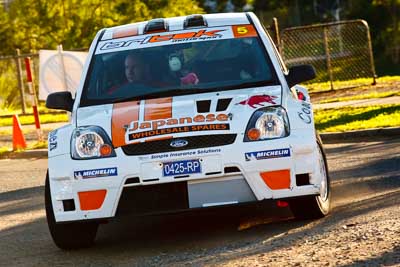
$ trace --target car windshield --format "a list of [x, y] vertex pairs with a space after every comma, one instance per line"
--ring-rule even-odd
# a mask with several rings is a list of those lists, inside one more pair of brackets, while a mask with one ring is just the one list
[[237, 38], [210, 40], [198, 42], [188, 42], [104, 53], [95, 55], [90, 67], [82, 96], [81, 106], [112, 103], [130, 100], [189, 94], [195, 93], [227, 90], [258, 86], [277, 84], [276, 76], [271, 63], [257, 36], [247, 38]]

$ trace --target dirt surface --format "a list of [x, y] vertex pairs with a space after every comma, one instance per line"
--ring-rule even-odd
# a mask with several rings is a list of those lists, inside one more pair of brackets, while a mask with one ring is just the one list
[[188, 213], [175, 215], [140, 218], [125, 217], [101, 226], [95, 247], [76, 251], [61, 251], [54, 246], [47, 228], [43, 206], [44, 178], [48, 160], [0, 160], [0, 266], [7, 266], [380, 266], [400, 266], [400, 138], [367, 142], [334, 144], [326, 145], [329, 166], [331, 171], [333, 209], [331, 215], [316, 221], [298, 221], [291, 219], [288, 210], [281, 209], [272, 213], [254, 207], [230, 209], [219, 209], [197, 214]]
[[310, 93], [312, 103], [316, 104], [323, 100], [342, 97], [348, 97], [355, 96], [372, 93], [379, 93], [395, 91], [396, 92], [400, 92], [400, 80], [398, 81], [392, 81], [380, 82], [378, 81], [376, 85], [366, 85], [357, 87], [340, 89], [327, 91]]

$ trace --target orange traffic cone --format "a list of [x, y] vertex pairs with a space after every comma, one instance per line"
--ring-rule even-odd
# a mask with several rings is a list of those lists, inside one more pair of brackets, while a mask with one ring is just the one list
[[13, 118], [13, 151], [20, 149], [25, 149], [27, 145], [26, 144], [25, 138], [22, 132], [20, 123], [17, 115], [14, 115]]

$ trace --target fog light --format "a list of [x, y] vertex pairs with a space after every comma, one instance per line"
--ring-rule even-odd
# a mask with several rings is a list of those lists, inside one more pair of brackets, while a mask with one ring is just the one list
[[111, 146], [107, 144], [103, 144], [102, 146], [101, 144], [100, 151], [101, 156], [107, 156], [111, 155], [112, 151], [112, 150]]
[[260, 138], [260, 134], [261, 134], [259, 130], [255, 128], [250, 129], [247, 133], [248, 139], [252, 141], [258, 140]]

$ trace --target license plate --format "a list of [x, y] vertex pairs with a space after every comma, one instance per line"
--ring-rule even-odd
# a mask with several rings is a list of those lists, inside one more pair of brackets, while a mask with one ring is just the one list
[[163, 176], [172, 176], [183, 175], [188, 174], [201, 173], [201, 165], [199, 160], [182, 160], [184, 161], [179, 161], [163, 163]]

